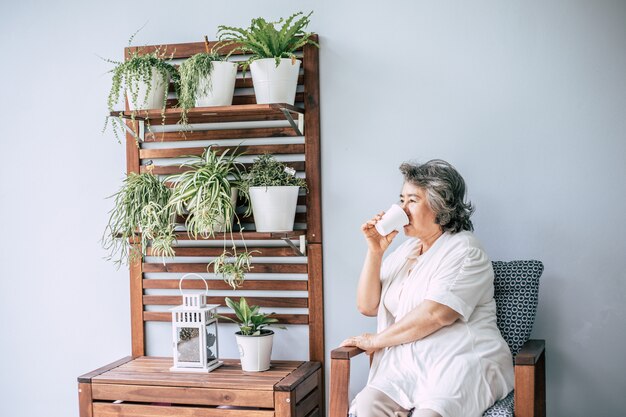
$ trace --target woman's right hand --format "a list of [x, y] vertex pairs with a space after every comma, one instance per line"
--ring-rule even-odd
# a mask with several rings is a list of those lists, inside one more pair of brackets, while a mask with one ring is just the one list
[[376, 230], [375, 225], [381, 219], [385, 212], [381, 212], [360, 227], [368, 245], [368, 248], [372, 253], [383, 254], [388, 247], [399, 232], [395, 230], [386, 236], [383, 236]]

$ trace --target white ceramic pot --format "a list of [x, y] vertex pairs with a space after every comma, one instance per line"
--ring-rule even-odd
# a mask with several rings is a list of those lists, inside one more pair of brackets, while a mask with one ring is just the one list
[[278, 67], [276, 66], [274, 57], [252, 61], [250, 67], [257, 104], [280, 103], [294, 104], [298, 77], [301, 61], [297, 60], [292, 64], [292, 59], [282, 58]]
[[250, 187], [249, 191], [254, 219], [257, 232], [284, 232], [293, 231], [299, 188], [298, 186], [260, 186], [258, 187]]
[[154, 67], [152, 70], [152, 76], [150, 84], [151, 87], [146, 98], [146, 90], [150, 87], [146, 83], [139, 81], [138, 85], [132, 87], [133, 92], [136, 87], [138, 92], [137, 96], [135, 103], [132, 97], [131, 90], [127, 85], [126, 91], [129, 108], [130, 110], [147, 109], [158, 109], [162, 108], [164, 95], [169, 85], [169, 76], [164, 80], [162, 76]]
[[268, 370], [270, 367], [270, 363], [274, 332], [270, 330], [263, 330], [261, 335], [255, 336], [244, 336], [236, 332], [236, 338], [241, 360], [242, 370], [248, 372], [256, 372]]
[[[226, 223], [223, 218], [218, 218], [214, 230], [216, 232], [225, 232], [227, 231], [226, 227]], [[231, 188], [231, 201], [233, 208], [235, 208], [238, 194], [238, 189], [234, 188]], [[229, 222], [232, 226], [234, 215], [234, 210], [233, 212], [233, 216], [229, 219]]]
[[[227, 106], [232, 104], [237, 71], [237, 64], [233, 62], [217, 61], [211, 62], [212, 68], [210, 79], [206, 77], [200, 81], [197, 91], [196, 100], [196, 107], [221, 106]], [[203, 89], [210, 81], [210, 87], [206, 94], [202, 94]]]

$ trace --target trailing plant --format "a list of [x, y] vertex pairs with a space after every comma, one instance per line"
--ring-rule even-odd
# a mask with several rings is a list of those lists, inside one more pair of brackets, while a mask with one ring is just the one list
[[[174, 226], [172, 222], [172, 210], [167, 206], [172, 191], [156, 176], [149, 172], [147, 173], [131, 173], [126, 177], [120, 190], [114, 196], [114, 207], [110, 212], [110, 217], [102, 239], [103, 247], [109, 251], [108, 260], [114, 260], [117, 265], [127, 264], [146, 254], [147, 245], [152, 241], [154, 255], [164, 257], [173, 256], [174, 252], [172, 246], [175, 241]], [[139, 250], [133, 243], [140, 243]], [[136, 241], [141, 233], [141, 240]]]
[[[264, 328], [279, 322], [276, 318], [267, 317], [275, 313], [260, 313], [260, 306], [249, 306], [244, 297], [241, 297], [238, 303], [226, 296], [225, 301], [228, 307], [234, 311], [236, 319], [234, 319], [220, 315], [218, 315], [219, 318], [226, 319], [238, 324], [241, 335], [250, 336], [257, 336], [263, 333], [269, 332], [269, 330]], [[287, 329], [283, 326], [275, 326], [282, 329]]]
[[[274, 58], [278, 68], [281, 58], [291, 58], [293, 62], [296, 58], [295, 51], [307, 44], [319, 46], [316, 42], [310, 39], [311, 33], [303, 31], [310, 22], [310, 17], [313, 11], [306, 15], [301, 11], [290, 16], [286, 19], [282, 18], [275, 22], [269, 22], [262, 18], [254, 18], [247, 29], [222, 25], [218, 26], [218, 38], [222, 43], [220, 48], [233, 44], [238, 44], [229, 52], [228, 56], [234, 52], [239, 51], [252, 55], [243, 63], [244, 72], [253, 60], [266, 58]], [[276, 25], [281, 25], [277, 30]]]
[[217, 258], [209, 263], [208, 270], [212, 264], [214, 266], [214, 275], [221, 275], [224, 281], [230, 285], [235, 290], [244, 282], [246, 273], [253, 269], [251, 265], [252, 253], [257, 251], [248, 252], [247, 251], [237, 254], [235, 245], [233, 247], [233, 252], [225, 251]]
[[169, 204], [178, 214], [188, 214], [185, 224], [189, 235], [196, 239], [198, 235], [205, 237], [213, 237], [217, 227], [224, 223], [226, 232], [232, 231], [232, 224], [230, 220], [234, 217], [239, 222], [231, 198], [232, 188], [237, 187], [241, 179], [240, 163], [235, 161], [236, 155], [227, 148], [220, 156], [209, 147], [204, 151], [202, 156], [190, 156], [191, 162], [182, 163], [181, 167], [189, 169], [176, 177], [177, 179]]
[[286, 166], [275, 158], [272, 154], [264, 154], [255, 159], [251, 168], [242, 178], [242, 187], [247, 191], [252, 186], [298, 186], [307, 189], [306, 181], [302, 178], [295, 176], [295, 170]]
[[[178, 92], [179, 86], [179, 74], [175, 67], [166, 61], [172, 57], [166, 58], [166, 53], [157, 48], [152, 52], [140, 54], [138, 50], [132, 51], [128, 59], [122, 62], [109, 59], [103, 59], [116, 66], [110, 71], [113, 75], [111, 88], [106, 102], [110, 113], [114, 112], [114, 108], [119, 101], [123, 91], [130, 92], [128, 99], [135, 107], [135, 109], [139, 109], [146, 104], [149, 95], [152, 90], [152, 80], [153, 70], [155, 70], [163, 83], [167, 83], [170, 79]], [[125, 124], [121, 117], [122, 113], [117, 116], [108, 116], [103, 131], [106, 127], [110, 117], [116, 138], [120, 142], [120, 133], [125, 131]], [[164, 121], [165, 113], [168, 91], [167, 84], [162, 99], [161, 114]], [[147, 86], [145, 95], [139, 98], [139, 89], [142, 82]], [[135, 122], [136, 110], [130, 113], [131, 119]], [[137, 32], [130, 37], [128, 44], [129, 47]], [[136, 139], [138, 134], [134, 131]]]
[[[180, 83], [180, 88], [178, 98], [178, 105], [182, 110], [180, 123], [184, 126], [188, 124], [187, 112], [191, 108], [195, 107], [196, 99], [198, 94], [205, 95], [212, 90], [212, 81], [211, 76], [213, 69], [213, 62], [218, 62], [225, 61], [225, 57], [221, 56], [217, 53], [209, 50], [207, 37], [205, 37], [205, 44], [206, 52], [193, 55], [179, 65]], [[202, 80], [208, 81], [202, 84]]]

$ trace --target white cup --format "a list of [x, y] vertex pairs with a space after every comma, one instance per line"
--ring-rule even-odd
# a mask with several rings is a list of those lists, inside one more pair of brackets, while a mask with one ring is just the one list
[[393, 204], [385, 213], [379, 221], [375, 225], [376, 230], [383, 236], [385, 236], [396, 230], [400, 231], [404, 225], [409, 224], [409, 219], [407, 215], [403, 209], [397, 204]]

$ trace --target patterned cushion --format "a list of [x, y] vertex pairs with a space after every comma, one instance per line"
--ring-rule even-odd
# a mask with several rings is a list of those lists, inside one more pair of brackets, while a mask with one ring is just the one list
[[543, 264], [539, 261], [531, 260], [529, 261], [513, 261], [509, 262], [497, 261], [492, 262], [495, 275], [494, 284], [495, 291], [494, 296], [497, 307], [497, 324], [514, 357], [518, 353], [524, 343], [529, 339], [533, 326], [538, 300], [539, 279], [543, 271]]
[[497, 402], [483, 414], [483, 417], [514, 417], [514, 391], [511, 391], [505, 398]]

